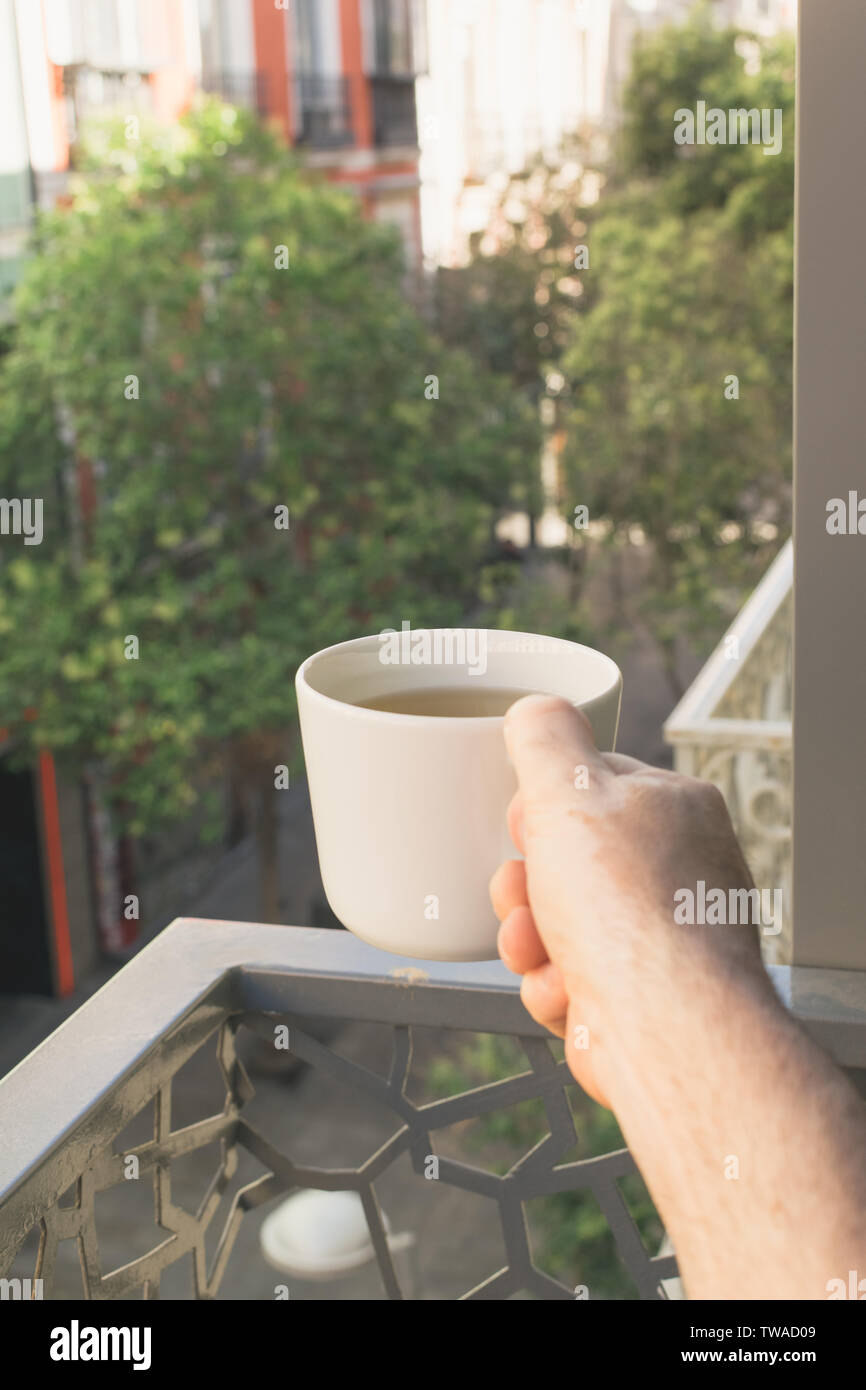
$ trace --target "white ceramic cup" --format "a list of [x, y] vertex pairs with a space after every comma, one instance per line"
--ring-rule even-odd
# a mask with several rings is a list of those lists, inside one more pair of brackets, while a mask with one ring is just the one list
[[600, 749], [614, 749], [623, 680], [615, 662], [592, 648], [556, 638], [504, 631], [443, 629], [429, 631], [431, 642], [442, 641], [440, 655], [453, 657], [458, 634], [476, 654], [483, 647], [485, 659], [470, 666], [447, 660], [427, 664], [383, 661], [383, 641], [379, 634], [344, 642], [318, 652], [301, 664], [296, 679], [300, 722], [320, 866], [326, 895], [335, 915], [350, 931], [373, 945], [404, 956], [449, 961], [494, 959], [498, 924], [489, 899], [488, 881], [502, 859], [519, 857], [507, 831], [506, 810], [517, 784], [503, 741], [503, 717], [426, 716], [367, 709], [353, 703], [413, 688], [486, 686], [556, 694], [567, 699], [586, 713]]

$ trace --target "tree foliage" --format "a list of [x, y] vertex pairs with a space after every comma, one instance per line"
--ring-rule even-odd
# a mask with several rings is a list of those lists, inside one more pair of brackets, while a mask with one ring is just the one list
[[[703, 6], [685, 26], [671, 26], [637, 37], [619, 131], [606, 152], [583, 131], [554, 163], [538, 157], [499, 190], [491, 229], [475, 243], [469, 265], [447, 272], [440, 297], [446, 334], [468, 342], [515, 381], [515, 389], [547, 397], [552, 442], [559, 459], [559, 503], [569, 523], [577, 506], [587, 506], [591, 525], [567, 554], [574, 616], [563, 620], [561, 585], [551, 585], [551, 624], [571, 636], [576, 625], [589, 640], [611, 640], [611, 617], [594, 620], [581, 592], [607, 590], [622, 633], [641, 623], [654, 636], [676, 693], [678, 636], [686, 633], [700, 648], [719, 634], [790, 525], [793, 277], [794, 65], [791, 40], [763, 40], [716, 27]], [[677, 145], [674, 114], [699, 102], [725, 109], [782, 110], [782, 151], [770, 155], [759, 145]], [[505, 608], [512, 622], [540, 607], [524, 576]], [[575, 252], [584, 244], [588, 265], [574, 267]]]
[[[513, 501], [525, 453], [537, 447], [535, 422], [503, 381], [435, 339], [401, 292], [403, 269], [394, 231], [363, 220], [353, 197], [305, 174], [290, 153], [242, 112], [211, 102], [176, 126], [129, 143], [118, 130], [104, 134], [69, 205], [43, 217], [16, 303], [13, 343], [0, 368], [0, 495], [44, 498], [45, 539], [38, 548], [4, 536], [0, 556], [0, 710], [23, 758], [39, 746], [106, 763], [133, 833], [181, 815], [194, 802], [201, 769], [238, 753], [261, 764], [262, 786], [273, 788], [273, 739], [294, 722], [293, 672], [304, 657], [321, 646], [386, 626], [454, 624], [472, 601], [495, 517]], [[139, 659], [128, 659], [130, 635], [138, 638]], [[438, 400], [424, 383], [438, 377]]]
[[[661, 30], [639, 45], [625, 101], [627, 116], [607, 189], [589, 218], [595, 292], [586, 313], [576, 315], [562, 363], [572, 403], [565, 460], [569, 499], [587, 505], [591, 517], [604, 523], [609, 546], [641, 551], [642, 584], [622, 616], [642, 619], [660, 642], [674, 687], [676, 638], [683, 632], [702, 642], [728, 619], [790, 526], [793, 320], [793, 63], [790, 43], [744, 42], [734, 31], [715, 31], [701, 12], [688, 26]], [[767, 156], [760, 145], [675, 146], [673, 112], [701, 100], [727, 110], [741, 106], [778, 107], [784, 112], [782, 152]]]

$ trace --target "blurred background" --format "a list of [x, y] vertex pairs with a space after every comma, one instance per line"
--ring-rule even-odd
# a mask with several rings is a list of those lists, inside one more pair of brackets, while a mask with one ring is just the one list
[[[788, 888], [789, 766], [779, 724], [789, 718], [789, 585], [783, 572], [791, 509], [791, 448], [795, 5], [789, 0], [98, 0], [0, 0], [0, 1075], [8, 1070], [173, 917], [194, 916], [339, 928], [321, 892], [296, 722], [293, 673], [312, 650], [383, 627], [483, 625], [552, 633], [603, 648], [625, 672], [621, 751], [714, 778], [724, 789], [759, 883]], [[550, 1269], [575, 1276], [575, 1231], [607, 1296], [629, 1297], [586, 1196], [563, 1194], [538, 1221]], [[676, 145], [672, 113], [697, 105], [783, 111], [783, 147]], [[506, 1073], [512, 1059], [488, 1040], [430, 1037], [425, 1083], [440, 1095]], [[261, 1104], [301, 1106], [311, 1153], [330, 1154], [337, 1139], [303, 1071], [250, 1049]], [[455, 1153], [490, 1143], [500, 1164], [540, 1121], [532, 1109], [511, 1124], [457, 1136]], [[588, 1153], [617, 1147], [616, 1122], [578, 1095]], [[723, 747], [704, 727], [720, 713], [774, 729]], [[375, 1030], [348, 1023], [339, 1042], [357, 1057], [376, 1054]], [[257, 1297], [254, 1246], [226, 1297]], [[426, 1296], [449, 1296], [445, 1248], [432, 1258]], [[40, 530], [27, 535], [15, 499], [42, 499]], [[470, 1219], [467, 1260], [486, 1250]], [[646, 1196], [634, 1195], [640, 1220], [655, 1220]]]

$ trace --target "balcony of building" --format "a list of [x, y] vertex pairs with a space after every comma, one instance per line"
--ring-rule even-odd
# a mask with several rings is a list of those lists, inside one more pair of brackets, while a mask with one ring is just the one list
[[58, 69], [66, 113], [66, 126], [70, 149], [70, 162], [74, 167], [76, 146], [80, 139], [82, 128], [89, 120], [110, 115], [126, 116], [134, 112], [152, 113], [151, 71], [123, 66], [109, 67], [95, 65], [85, 61], [67, 64]]
[[376, 148], [383, 149], [398, 147], [417, 148], [418, 138], [414, 74], [401, 75], [379, 72], [370, 75], [369, 80], [371, 96], [373, 128], [373, 143]]
[[259, 71], [242, 71], [227, 69], [206, 69], [202, 71], [200, 82], [201, 88], [206, 94], [216, 96], [228, 103], [246, 108], [265, 118], [269, 111], [268, 98], [269, 96], [267, 74]]
[[349, 82], [347, 76], [312, 73], [295, 73], [293, 81], [297, 119], [294, 143], [309, 150], [322, 151], [352, 147], [355, 143], [352, 119]]

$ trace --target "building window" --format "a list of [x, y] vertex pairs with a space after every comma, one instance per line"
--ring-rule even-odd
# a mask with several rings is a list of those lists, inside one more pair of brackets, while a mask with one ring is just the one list
[[340, 31], [336, 0], [293, 0], [293, 51], [296, 56], [293, 90], [294, 114], [294, 138], [297, 143], [316, 149], [336, 148], [351, 145], [354, 139], [352, 128], [348, 81], [342, 71]]
[[424, 0], [370, 0], [366, 16], [369, 33], [367, 45], [368, 70], [377, 74], [398, 77], [413, 76], [426, 69], [426, 14]]
[[335, 0], [294, 0], [294, 39], [298, 71], [309, 74], [319, 74], [338, 75], [342, 69], [338, 11]]
[[412, 73], [413, 63], [410, 0], [374, 0], [374, 20], [375, 68], [377, 72], [395, 75]]
[[322, 46], [314, 0], [295, 0], [296, 36], [296, 46], [298, 58], [298, 69], [305, 73], [322, 72]]
[[99, 71], [145, 70], [151, 65], [143, 51], [140, 0], [46, 0], [44, 13], [47, 52], [50, 60], [60, 66], [88, 67]]

